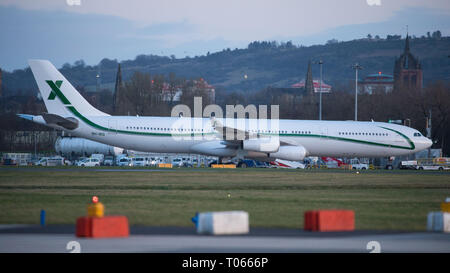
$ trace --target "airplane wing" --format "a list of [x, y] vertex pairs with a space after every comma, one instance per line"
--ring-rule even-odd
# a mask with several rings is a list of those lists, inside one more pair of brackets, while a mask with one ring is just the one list
[[[261, 135], [257, 133], [252, 133], [238, 129], [230, 127], [225, 126], [219, 121], [214, 118], [211, 119], [211, 124], [213, 128], [217, 131], [218, 135], [222, 137], [225, 140], [231, 142], [239, 142], [243, 140], [261, 137]], [[227, 133], [231, 133], [233, 137], [232, 136], [232, 140], [228, 140], [226, 139]], [[241, 139], [238, 138], [239, 135]], [[243, 135], [243, 139], [242, 138]]]
[[[222, 137], [223, 141], [222, 143], [226, 145], [231, 148], [234, 147], [239, 147], [242, 145], [242, 141], [245, 140], [261, 138], [270, 138], [273, 136], [258, 133], [254, 133], [230, 127], [225, 126], [219, 121], [214, 118], [211, 118], [211, 123], [212, 127], [216, 130], [218, 135]], [[288, 142], [282, 141], [280, 139], [280, 146], [291, 145], [295, 145]], [[227, 139], [227, 132], [232, 134], [232, 139], [230, 140]], [[238, 136], [241, 138], [239, 140]], [[278, 137], [278, 135], [275, 136]]]

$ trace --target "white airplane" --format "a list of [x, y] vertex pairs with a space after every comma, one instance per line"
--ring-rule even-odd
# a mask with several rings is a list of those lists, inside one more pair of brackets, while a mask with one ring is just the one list
[[[171, 117], [111, 116], [91, 106], [59, 71], [48, 60], [30, 60], [29, 64], [35, 78], [48, 112], [38, 116], [23, 114], [19, 114], [20, 117], [66, 132], [71, 135], [80, 137], [122, 148], [147, 152], [170, 153], [190, 153], [214, 156], [221, 158], [249, 158], [264, 161], [272, 161], [276, 159], [299, 161], [308, 156], [355, 157], [385, 157], [411, 154], [430, 147], [432, 142], [418, 131], [412, 128], [395, 124], [378, 122], [301, 120], [276, 120], [276, 126], [272, 126], [275, 120], [257, 120], [257, 124], [268, 122], [268, 127], [255, 127], [242, 131], [241, 127], [227, 125], [242, 122], [247, 125], [256, 120], [246, 119]], [[233, 130], [234, 134], [243, 133], [245, 137], [240, 140], [226, 138], [224, 131]]]

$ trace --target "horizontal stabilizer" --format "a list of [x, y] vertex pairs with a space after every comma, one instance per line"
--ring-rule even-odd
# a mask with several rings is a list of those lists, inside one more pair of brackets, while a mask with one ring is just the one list
[[24, 114], [17, 114], [17, 116], [19, 116], [21, 118], [28, 120], [33, 121], [34, 115]]
[[36, 123], [49, 126], [50, 125], [56, 125], [64, 128], [69, 130], [73, 130], [77, 128], [78, 126], [78, 120], [74, 118], [70, 117], [66, 118], [58, 115], [46, 113], [42, 113], [44, 114], [38, 116], [26, 114], [17, 114], [18, 117], [28, 120], [32, 121]]

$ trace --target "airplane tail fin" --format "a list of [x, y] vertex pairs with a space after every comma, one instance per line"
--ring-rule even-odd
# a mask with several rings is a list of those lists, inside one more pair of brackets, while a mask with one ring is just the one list
[[47, 60], [29, 60], [29, 64], [47, 109], [48, 113], [58, 115], [64, 117], [81, 115], [86, 116], [104, 116], [109, 115], [97, 109], [87, 102], [83, 97], [59, 71]]

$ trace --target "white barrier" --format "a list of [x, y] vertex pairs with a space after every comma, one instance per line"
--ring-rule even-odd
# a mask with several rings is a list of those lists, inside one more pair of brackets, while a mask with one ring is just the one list
[[430, 231], [441, 232], [445, 232], [450, 233], [450, 213], [440, 212], [431, 212], [428, 214], [427, 221], [427, 230]]
[[443, 231], [447, 233], [450, 233], [450, 213], [443, 213]]
[[249, 216], [247, 212], [243, 211], [225, 211], [223, 212], [212, 212], [200, 213], [198, 214], [197, 233], [202, 234], [224, 235], [237, 234], [245, 234], [249, 232]]

